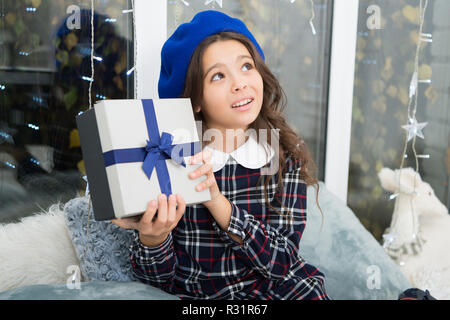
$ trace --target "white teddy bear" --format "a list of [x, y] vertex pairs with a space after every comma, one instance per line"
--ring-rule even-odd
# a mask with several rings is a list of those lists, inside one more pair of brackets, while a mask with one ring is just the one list
[[413, 285], [421, 289], [428, 289], [432, 295], [439, 299], [450, 299], [450, 256], [449, 252], [450, 238], [450, 216], [447, 207], [440, 202], [430, 185], [422, 180], [419, 174], [411, 168], [406, 168], [394, 171], [384, 167], [378, 174], [382, 187], [386, 190], [396, 195], [395, 206], [390, 227], [386, 231], [384, 235], [384, 247], [389, 255], [400, 265], [403, 272]]

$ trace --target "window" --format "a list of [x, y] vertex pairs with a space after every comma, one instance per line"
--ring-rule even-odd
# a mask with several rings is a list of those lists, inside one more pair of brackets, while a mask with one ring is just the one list
[[[85, 174], [75, 119], [78, 113], [89, 108], [89, 87], [91, 72], [91, 1], [45, 0], [17, 0], [13, 1], [0, 1], [0, 223], [10, 222], [43, 209], [59, 201], [63, 203], [76, 196], [84, 193], [86, 184], [82, 178]], [[101, 99], [125, 99], [134, 97], [133, 74], [126, 74], [133, 64], [133, 41], [132, 14], [122, 11], [131, 8], [130, 0], [97, 0], [95, 4], [94, 24], [95, 28], [94, 79], [92, 86], [92, 103]]]
[[[401, 163], [406, 131], [402, 128], [408, 121], [409, 88], [413, 74], [419, 26], [419, 1], [388, 1], [360, 0], [353, 111], [348, 196], [348, 204], [353, 210], [367, 229], [381, 242], [384, 231], [390, 224], [394, 207], [394, 200], [389, 200], [389, 194], [382, 189], [377, 174], [382, 167], [398, 169]], [[430, 158], [419, 158], [420, 173], [423, 180], [429, 183], [442, 203], [450, 207], [450, 114], [449, 110], [450, 28], [448, 17], [450, 10], [450, 2], [445, 0], [428, 1], [422, 33], [428, 41], [422, 41], [419, 59], [419, 83], [417, 93], [418, 100], [416, 117], [419, 123], [428, 122], [427, 126], [423, 129], [424, 139], [417, 137], [415, 147], [418, 155], [430, 155]], [[367, 10], [372, 4], [380, 9], [381, 28], [369, 29], [367, 25]], [[411, 140], [408, 145], [404, 167], [416, 168]]]
[[[324, 181], [325, 148], [328, 95], [328, 79], [330, 50], [332, 14], [332, 1], [326, 0], [316, 1], [274, 0], [255, 0], [247, 1], [225, 0], [220, 1], [190, 0], [169, 0], [167, 8], [167, 38], [171, 35], [179, 24], [190, 21], [197, 12], [211, 9], [218, 10], [244, 21], [263, 49], [266, 59], [266, 63], [278, 79], [287, 97], [286, 118], [295, 131], [305, 140], [318, 167], [318, 179]], [[314, 17], [312, 23], [315, 35], [309, 21]]]

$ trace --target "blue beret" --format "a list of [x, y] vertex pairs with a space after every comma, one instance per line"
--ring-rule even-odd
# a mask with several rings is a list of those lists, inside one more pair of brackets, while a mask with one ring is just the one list
[[262, 50], [256, 40], [241, 20], [229, 16], [219, 11], [209, 10], [197, 13], [189, 23], [185, 23], [179, 26], [163, 46], [161, 53], [161, 71], [158, 86], [159, 98], [178, 98], [183, 93], [184, 89], [186, 73], [193, 54], [198, 45], [206, 38], [211, 35], [219, 33], [223, 31], [230, 31], [242, 34], [251, 40], [264, 60], [264, 55]]

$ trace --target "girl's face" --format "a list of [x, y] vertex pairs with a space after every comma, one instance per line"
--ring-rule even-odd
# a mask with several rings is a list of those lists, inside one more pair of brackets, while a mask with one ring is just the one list
[[205, 51], [203, 56], [202, 65], [204, 71], [203, 78], [203, 99], [201, 109], [208, 127], [218, 129], [225, 133], [225, 129], [241, 129], [246, 130], [251, 123], [256, 119], [261, 109], [263, 98], [263, 81], [261, 76], [255, 67], [254, 61], [246, 47], [238, 41], [234, 40], [213, 42]]

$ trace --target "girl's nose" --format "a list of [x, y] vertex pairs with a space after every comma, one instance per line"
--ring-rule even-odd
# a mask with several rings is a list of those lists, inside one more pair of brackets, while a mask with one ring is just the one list
[[242, 80], [235, 80], [234, 84], [233, 85], [232, 90], [233, 92], [237, 92], [246, 88], [247, 86], [246, 82]]

